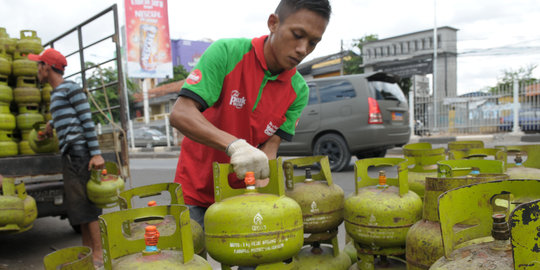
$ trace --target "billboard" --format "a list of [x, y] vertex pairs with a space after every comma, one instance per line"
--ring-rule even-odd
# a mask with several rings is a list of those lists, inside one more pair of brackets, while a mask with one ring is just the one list
[[179, 39], [177, 40], [171, 40], [172, 47], [173, 65], [174, 66], [182, 65], [188, 73], [195, 67], [198, 62], [200, 58], [205, 51], [211, 44], [211, 42], [203, 41], [194, 41]]
[[159, 78], [172, 77], [172, 62], [169, 33], [167, 0], [125, 0], [125, 7], [127, 46], [127, 71], [129, 77], [142, 78]]

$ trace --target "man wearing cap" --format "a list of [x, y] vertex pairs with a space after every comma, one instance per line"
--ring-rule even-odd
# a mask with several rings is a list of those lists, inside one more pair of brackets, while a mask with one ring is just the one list
[[93, 121], [91, 117], [90, 107], [86, 96], [81, 87], [72, 81], [63, 80], [64, 69], [67, 64], [66, 58], [59, 52], [52, 48], [48, 48], [39, 55], [30, 54], [27, 59], [38, 62], [38, 78], [41, 83], [49, 83], [52, 87], [50, 109], [53, 119], [47, 123], [45, 133], [49, 136], [53, 136], [53, 127], [55, 128], [58, 136], [62, 157], [65, 203], [69, 220], [72, 226], [80, 225], [83, 245], [92, 247], [94, 263], [102, 264], [103, 258], [98, 217], [103, 211], [88, 200], [86, 190], [86, 185], [90, 178], [90, 168], [100, 169], [104, 167], [104, 160], [101, 155]]

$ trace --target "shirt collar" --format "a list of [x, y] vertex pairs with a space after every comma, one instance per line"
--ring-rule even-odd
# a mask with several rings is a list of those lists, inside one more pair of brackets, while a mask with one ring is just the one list
[[[265, 57], [264, 56], [264, 44], [268, 37], [268, 35], [265, 35], [260, 37], [252, 39], [252, 45], [253, 45], [256, 57], [259, 62], [264, 70], [266, 75], [270, 77], [273, 77], [268, 69]], [[277, 76], [277, 80], [285, 81], [290, 80], [291, 77], [295, 74], [296, 74], [296, 67], [290, 70], [286, 70], [282, 72]]]

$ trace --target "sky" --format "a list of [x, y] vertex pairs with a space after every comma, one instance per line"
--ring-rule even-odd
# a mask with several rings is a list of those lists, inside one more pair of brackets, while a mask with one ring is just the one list
[[[506, 71], [512, 71], [532, 65], [540, 65], [540, 0], [414, 0], [410, 1], [396, 0], [330, 0], [332, 7], [332, 16], [322, 40], [312, 54], [307, 57], [305, 61], [318, 57], [339, 52], [343, 41], [344, 49], [350, 49], [353, 41], [366, 35], [375, 34], [381, 39], [431, 29], [435, 26], [449, 26], [457, 29], [458, 65], [458, 94], [480, 90], [486, 87], [494, 86]], [[267, 21], [268, 17], [275, 9], [280, 0], [200, 0], [194, 1], [168, 0], [170, 38], [175, 39], [202, 40], [216, 40], [221, 38], [242, 37], [250, 38], [268, 34]], [[65, 32], [101, 11], [117, 3], [120, 15], [120, 25], [124, 24], [123, 5], [124, 1], [108, 0], [0, 0], [0, 27], [5, 27], [10, 37], [19, 37], [19, 30], [30, 29], [35, 30], [44, 43]], [[540, 78], [540, 66], [534, 70], [533, 77]]]

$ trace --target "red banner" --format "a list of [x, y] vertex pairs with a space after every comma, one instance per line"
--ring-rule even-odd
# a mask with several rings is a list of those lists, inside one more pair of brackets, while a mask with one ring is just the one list
[[167, 0], [125, 0], [125, 12], [126, 22], [128, 74], [129, 77], [146, 78], [159, 78], [172, 77], [172, 62], [169, 32]]

